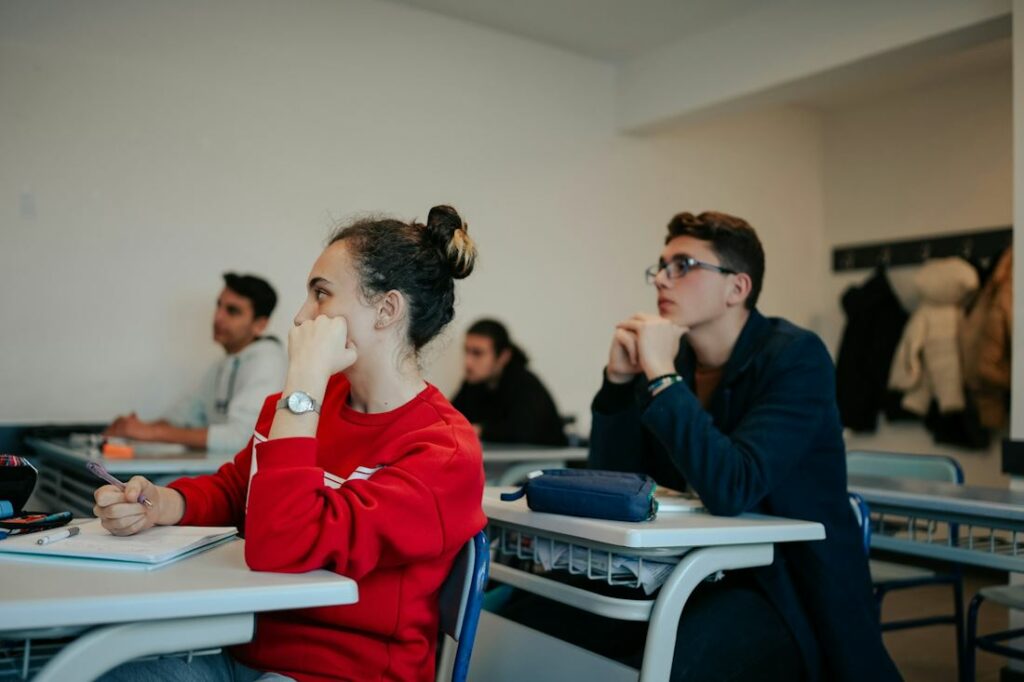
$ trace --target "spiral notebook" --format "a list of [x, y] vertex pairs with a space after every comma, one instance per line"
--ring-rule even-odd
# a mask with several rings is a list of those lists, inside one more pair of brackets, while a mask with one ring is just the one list
[[114, 536], [104, 529], [97, 518], [73, 523], [81, 529], [78, 535], [49, 544], [39, 545], [36, 540], [44, 533], [13, 536], [0, 542], [0, 556], [7, 554], [15, 555], [19, 558], [71, 559], [138, 567], [146, 569], [160, 567], [212, 547], [234, 537], [237, 532], [236, 527], [157, 526], [132, 536]]

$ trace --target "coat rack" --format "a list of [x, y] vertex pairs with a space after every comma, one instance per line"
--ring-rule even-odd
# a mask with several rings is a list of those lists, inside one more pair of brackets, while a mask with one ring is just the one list
[[987, 266], [1012, 244], [1013, 230], [1011, 226], [934, 237], [926, 237], [897, 241], [839, 246], [832, 250], [832, 268], [834, 272], [873, 268], [879, 266], [899, 266], [921, 264], [929, 259], [955, 256], [977, 260]]

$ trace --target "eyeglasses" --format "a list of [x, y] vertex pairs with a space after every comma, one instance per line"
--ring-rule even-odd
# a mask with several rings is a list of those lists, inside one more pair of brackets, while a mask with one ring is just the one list
[[648, 268], [645, 272], [647, 284], [653, 284], [659, 272], [664, 269], [669, 280], [673, 280], [681, 278], [694, 268], [699, 268], [718, 272], [724, 274], [739, 274], [736, 270], [705, 262], [687, 256], [674, 258], [668, 262], [662, 261]]

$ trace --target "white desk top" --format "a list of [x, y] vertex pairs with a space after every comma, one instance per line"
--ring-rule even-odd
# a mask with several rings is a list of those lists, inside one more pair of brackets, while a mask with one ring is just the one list
[[[117, 459], [99, 458], [111, 474], [173, 474], [194, 475], [214, 472], [234, 455], [199, 451], [189, 451], [181, 454], [136, 456], [130, 459]], [[486, 463], [498, 463], [564, 461], [586, 461], [589, 449], [581, 447], [552, 448], [543, 446], [484, 444], [483, 458]], [[93, 459], [86, 449], [72, 446], [65, 440], [55, 440], [30, 437], [25, 442], [43, 455], [56, 457], [73, 466], [83, 466], [86, 461]]]
[[500, 501], [500, 493], [516, 489], [505, 487], [486, 487], [483, 503], [484, 513], [492, 520], [609, 545], [635, 549], [676, 548], [818, 540], [825, 538], [825, 528], [818, 523], [747, 514], [737, 517], [718, 517], [706, 513], [668, 512], [660, 514], [653, 521], [634, 523], [603, 520], [534, 512], [527, 507], [525, 498], [512, 502]]
[[[203, 451], [189, 451], [181, 454], [153, 456], [139, 456], [129, 459], [119, 459], [99, 458], [110, 473], [116, 476], [127, 474], [151, 475], [168, 474], [195, 475], [212, 473], [234, 455], [210, 453]], [[29, 437], [24, 441], [44, 456], [56, 457], [68, 465], [78, 467], [85, 471], [84, 464], [92, 458], [85, 448], [73, 447], [65, 440], [54, 440]]]
[[355, 603], [358, 599], [357, 585], [353, 580], [325, 570], [294, 574], [249, 571], [244, 560], [244, 540], [235, 540], [159, 569], [85, 567], [79, 562], [31, 559], [9, 555], [0, 558], [0, 629], [15, 630], [128, 622], [158, 618], [171, 618], [246, 613]]
[[997, 520], [1014, 521], [1024, 521], [1024, 493], [994, 488], [959, 485], [950, 483], [868, 476], [851, 476], [849, 478], [849, 489], [862, 495], [869, 505], [888, 505], [918, 510], [922, 512], [932, 511], [967, 515]]
[[588, 449], [584, 447], [563, 447], [559, 448], [543, 446], [515, 445], [487, 443], [483, 443], [483, 459], [485, 463], [551, 461], [586, 461], [588, 454]]

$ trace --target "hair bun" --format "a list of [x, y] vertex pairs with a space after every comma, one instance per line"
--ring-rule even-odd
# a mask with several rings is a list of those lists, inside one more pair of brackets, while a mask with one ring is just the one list
[[467, 277], [472, 272], [476, 256], [476, 248], [467, 231], [467, 226], [454, 208], [447, 205], [439, 205], [430, 209], [425, 228], [426, 235], [436, 245], [447, 260], [453, 278], [460, 279]]

